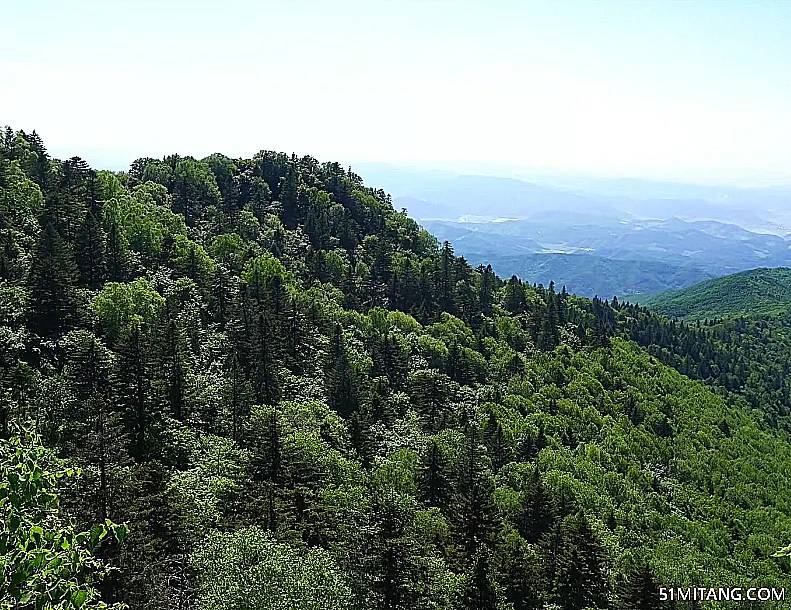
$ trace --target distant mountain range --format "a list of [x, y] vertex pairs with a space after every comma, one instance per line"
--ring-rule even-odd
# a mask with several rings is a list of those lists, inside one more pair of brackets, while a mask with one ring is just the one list
[[[688, 286], [700, 281], [759, 267], [791, 266], [791, 204], [791, 188], [738, 189], [632, 180], [567, 181], [561, 189], [561, 178], [544, 178], [542, 185], [510, 177], [462, 175], [444, 171], [428, 171], [379, 165], [358, 169], [366, 182], [378, 184], [392, 194], [395, 208], [403, 208], [441, 241], [448, 241], [471, 262], [489, 264], [502, 276], [516, 275], [532, 283], [546, 283], [551, 280], [577, 294], [602, 297], [642, 295]], [[630, 188], [635, 194], [625, 197]]]
[[547, 286], [552, 281], [580, 295], [608, 298], [618, 295], [625, 297], [651, 294], [673, 288], [688, 286], [712, 277], [701, 269], [691, 266], [677, 266], [655, 261], [609, 259], [593, 255], [563, 254], [529, 254], [520, 256], [499, 258], [494, 261], [493, 267], [521, 278], [529, 278], [530, 282]]

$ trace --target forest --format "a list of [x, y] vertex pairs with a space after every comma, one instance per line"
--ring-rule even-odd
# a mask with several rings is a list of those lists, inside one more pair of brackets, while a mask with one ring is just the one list
[[790, 330], [789, 312], [683, 322], [623, 302], [577, 297], [562, 288], [497, 277], [489, 266], [473, 266], [392, 205], [391, 198], [339, 164], [263, 150], [251, 159], [171, 157], [137, 159], [124, 173], [92, 169], [82, 158], [52, 159], [38, 134], [6, 128], [0, 135], [0, 560], [0, 609], [105, 608], [204, 610], [421, 610], [632, 609], [722, 607], [712, 602], [660, 602], [659, 587], [750, 586], [791, 588], [790, 560], [777, 551], [791, 543]]
[[755, 269], [705, 281], [681, 290], [672, 290], [640, 298], [639, 301], [654, 311], [670, 316], [694, 321], [709, 318], [735, 317], [748, 314], [783, 314], [791, 305], [791, 269], [783, 267]]

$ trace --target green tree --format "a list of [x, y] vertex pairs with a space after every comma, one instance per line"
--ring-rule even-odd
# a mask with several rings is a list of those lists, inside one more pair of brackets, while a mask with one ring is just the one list
[[451, 474], [448, 470], [447, 460], [438, 441], [433, 437], [428, 443], [421, 458], [420, 466], [417, 478], [418, 491], [421, 498], [427, 505], [441, 508], [446, 506], [451, 494]]
[[122, 338], [126, 337], [135, 329], [139, 330], [141, 326], [147, 329], [153, 328], [161, 315], [165, 305], [165, 299], [153, 289], [152, 285], [146, 279], [140, 278], [128, 284], [109, 282], [104, 285], [102, 291], [90, 302], [90, 308], [97, 317], [111, 344]]
[[75, 251], [76, 261], [79, 274], [80, 283], [91, 288], [98, 288], [105, 279], [106, 267], [106, 238], [104, 230], [94, 211], [89, 210], [85, 216], [77, 235]]
[[358, 389], [355, 382], [355, 372], [350, 361], [341, 325], [336, 325], [331, 341], [326, 364], [328, 393], [330, 404], [343, 418], [349, 417], [358, 407]]
[[36, 435], [30, 431], [17, 429], [11, 437], [0, 444], [0, 518], [4, 525], [0, 538], [0, 564], [2, 571], [0, 582], [0, 606], [10, 608], [34, 608], [43, 610], [88, 608], [123, 609], [121, 603], [109, 606], [100, 601], [96, 585], [109, 570], [94, 554], [99, 544], [111, 533], [119, 543], [125, 539], [127, 527], [107, 521], [93, 526], [90, 531], [80, 532], [61, 514], [57, 490], [62, 481], [75, 475], [74, 471], [63, 467], [40, 443]]
[[494, 487], [490, 472], [483, 462], [486, 451], [480, 442], [478, 430], [471, 426], [467, 433], [463, 453], [458, 463], [455, 492], [451, 507], [452, 518], [458, 538], [464, 548], [468, 558], [472, 558], [481, 546], [489, 545], [497, 525], [496, 520], [496, 509], [492, 496]]
[[629, 569], [629, 573], [624, 575], [618, 588], [618, 607], [624, 610], [659, 610], [662, 606], [660, 599], [659, 588], [656, 582], [649, 563], [644, 561]]
[[495, 581], [492, 574], [492, 561], [490, 551], [481, 548], [475, 555], [471, 571], [468, 575], [468, 580], [461, 606], [465, 610], [498, 610], [498, 596]]
[[148, 328], [142, 324], [134, 324], [123, 336], [116, 348], [117, 356], [113, 365], [112, 382], [115, 401], [123, 417], [126, 434], [131, 438], [130, 453], [136, 460], [141, 460], [152, 453], [150, 434], [151, 427], [161, 416], [161, 406], [154, 389], [154, 384], [157, 377], [154, 368], [153, 350]]
[[607, 604], [608, 586], [604, 562], [604, 553], [596, 536], [589, 526], [588, 519], [582, 512], [565, 519], [562, 548], [557, 559], [553, 590], [556, 601], [562, 608], [569, 610], [583, 610], [590, 607], [603, 607]]
[[520, 495], [519, 512], [517, 526], [520, 533], [527, 541], [534, 543], [547, 533], [552, 525], [553, 517], [551, 504], [544, 487], [538, 467], [534, 466], [529, 485]]
[[301, 551], [275, 540], [265, 531], [255, 526], [231, 532], [211, 532], [191, 556], [191, 564], [199, 575], [198, 586], [198, 607], [215, 610], [279, 610], [283, 608], [298, 610], [345, 610], [350, 607], [351, 589], [329, 553], [320, 549]]
[[41, 233], [33, 256], [29, 279], [32, 306], [31, 326], [34, 331], [44, 336], [55, 336], [61, 334], [73, 324], [75, 315], [74, 296], [74, 287], [77, 277], [77, 270], [72, 253], [66, 241], [57, 233], [54, 224], [48, 222]]

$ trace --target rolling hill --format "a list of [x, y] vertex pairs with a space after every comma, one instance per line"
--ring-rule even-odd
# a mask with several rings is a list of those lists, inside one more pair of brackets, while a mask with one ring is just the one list
[[791, 269], [785, 268], [760, 268], [706, 281], [684, 289], [668, 291], [647, 297], [640, 303], [655, 311], [669, 316], [691, 320], [721, 317], [730, 317], [742, 315], [779, 313], [787, 309], [791, 303]]

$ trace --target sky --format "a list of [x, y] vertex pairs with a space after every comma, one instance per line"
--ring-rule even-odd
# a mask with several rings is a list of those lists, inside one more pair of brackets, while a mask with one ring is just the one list
[[508, 166], [604, 177], [625, 177], [746, 186], [791, 183], [791, 3], [775, 1], [706, 1], [482, 0], [221, 0], [87, 0], [27, 2], [0, 0], [4, 46], [0, 59], [0, 124], [39, 133], [55, 157], [83, 156], [95, 166], [122, 169], [137, 157], [177, 153], [199, 157], [215, 152], [245, 158], [264, 148], [344, 163], [381, 162], [432, 167]]

